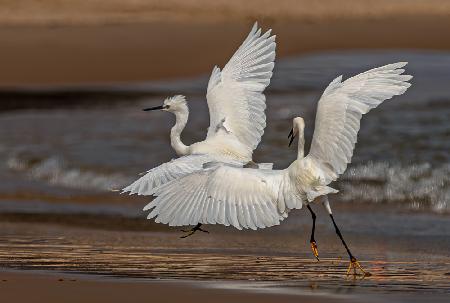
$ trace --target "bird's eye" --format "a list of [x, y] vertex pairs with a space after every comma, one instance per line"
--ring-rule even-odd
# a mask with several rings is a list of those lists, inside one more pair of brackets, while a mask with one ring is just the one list
[[170, 107], [170, 105], [165, 105], [164, 107], [165, 109], [169, 109]]

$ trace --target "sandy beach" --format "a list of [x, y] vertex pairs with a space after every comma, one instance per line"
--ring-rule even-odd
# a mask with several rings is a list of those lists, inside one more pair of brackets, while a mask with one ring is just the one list
[[375, 1], [346, 1], [344, 6], [340, 1], [277, 1], [276, 9], [267, 1], [167, 1], [133, 1], [133, 5], [122, 1], [107, 2], [99, 0], [86, 3], [79, 1], [58, 5], [53, 1], [7, 1], [0, 9], [0, 43], [2, 47], [0, 85], [3, 89], [20, 86], [43, 85], [118, 83], [192, 77], [201, 74], [209, 74], [213, 66], [225, 64], [255, 21], [259, 21], [264, 28], [272, 28], [277, 37], [279, 58], [295, 55], [326, 51], [353, 49], [407, 49], [450, 50], [450, 42], [446, 38], [450, 24], [450, 5], [445, 1]]
[[273, 21], [282, 19], [289, 21], [301, 19], [313, 22], [319, 20], [339, 20], [351, 18], [372, 19], [383, 17], [414, 16], [422, 16], [426, 14], [430, 16], [449, 16], [450, 10], [450, 4], [444, 0], [399, 0], [394, 2], [387, 0], [348, 0], [344, 1], [334, 0], [313, 1], [309, 0], [280, 0], [275, 4], [269, 0], [233, 0], [229, 1], [225, 0], [210, 1], [206, 0], [192, 0], [188, 1], [178, 0], [159, 1], [155, 0], [137, 0], [131, 1], [109, 0], [93, 0], [88, 2], [77, 0], [66, 2], [55, 0], [36, 1], [32, 0], [7, 0], [2, 2], [0, 10], [0, 23], [7, 25], [59, 25], [121, 23], [119, 24], [165, 20], [172, 21], [206, 22], [233, 21], [247, 19], [267, 19]]

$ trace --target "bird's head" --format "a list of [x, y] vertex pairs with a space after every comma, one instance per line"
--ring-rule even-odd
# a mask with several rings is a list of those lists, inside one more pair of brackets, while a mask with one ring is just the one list
[[299, 133], [303, 133], [305, 125], [304, 120], [304, 119], [300, 117], [297, 117], [293, 119], [293, 126], [288, 136], [288, 137], [290, 140], [288, 147], [289, 145], [290, 147], [294, 139]]
[[185, 96], [181, 95], [174, 95], [176, 96], [166, 98], [163, 103], [164, 104], [159, 106], [148, 108], [143, 109], [143, 111], [161, 110], [170, 112], [174, 113], [178, 111], [188, 110], [187, 109], [187, 102]]

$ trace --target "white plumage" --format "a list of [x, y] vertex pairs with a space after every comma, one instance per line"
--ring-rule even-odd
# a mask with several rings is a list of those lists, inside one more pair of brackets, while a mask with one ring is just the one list
[[318, 106], [313, 139], [308, 157], [318, 160], [321, 169], [324, 173], [323, 177], [327, 183], [336, 179], [338, 175], [343, 173], [350, 162], [360, 126], [360, 120], [363, 114], [376, 107], [384, 101], [391, 98], [395, 95], [403, 94], [410, 85], [407, 81], [413, 77], [407, 75], [403, 75], [405, 63], [396, 63], [373, 69], [357, 75], [342, 82], [342, 76], [338, 77], [330, 83], [319, 102]]
[[216, 65], [213, 70], [208, 85], [207, 96], [210, 118], [210, 125], [205, 140], [188, 146], [181, 141], [181, 133], [187, 123], [189, 111], [185, 97], [180, 95], [165, 99], [164, 105], [148, 109], [148, 110], [159, 109], [171, 112], [176, 115], [176, 124], [171, 130], [171, 144], [180, 158], [170, 161], [148, 171], [145, 175], [121, 191], [142, 195], [152, 195], [156, 187], [194, 171], [201, 169], [204, 163], [215, 161], [244, 165], [251, 161], [253, 151], [259, 143], [263, 134], [266, 123], [265, 109], [266, 101], [263, 91], [269, 85], [274, 64], [276, 44], [275, 36], [271, 36], [271, 29], [261, 35], [261, 31], [256, 22], [249, 34], [240, 47], [221, 71]]
[[[406, 63], [394, 63], [367, 71], [342, 82], [342, 75], [332, 81], [324, 92], [318, 103], [314, 133], [309, 154], [304, 158], [304, 121], [300, 117], [293, 119], [293, 136], [299, 135], [298, 158], [285, 170], [270, 170], [246, 168], [219, 162], [208, 163], [200, 170], [171, 181], [157, 188], [155, 192], [156, 198], [143, 209], [151, 210], [148, 218], [155, 218], [156, 222], [168, 224], [173, 226], [203, 224], [216, 224], [231, 225], [239, 229], [246, 228], [256, 229], [277, 225], [293, 209], [299, 209], [317, 198], [337, 191], [327, 185], [344, 172], [351, 159], [360, 126], [361, 116], [393, 96], [403, 94], [410, 85], [407, 81], [413, 77], [403, 74]], [[228, 117], [224, 116], [226, 122]]]

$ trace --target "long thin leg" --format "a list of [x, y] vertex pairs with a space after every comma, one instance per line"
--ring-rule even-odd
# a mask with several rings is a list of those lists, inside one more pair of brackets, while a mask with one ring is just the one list
[[187, 234], [180, 237], [181, 238], [186, 238], [192, 235], [197, 231], [201, 231], [207, 233], [209, 233], [210, 232], [201, 228], [202, 224], [200, 223], [199, 222], [196, 226], [189, 230], [181, 230], [186, 233], [188, 233]]
[[353, 255], [347, 245], [334, 219], [329, 203], [328, 198], [325, 196], [323, 200], [324, 207], [325, 207], [330, 216], [334, 226], [336, 233], [339, 237], [346, 250], [348, 254], [350, 259], [350, 263], [347, 270], [347, 274], [348, 276], [353, 268], [353, 275], [356, 276], [357, 274], [356, 270], [359, 269], [363, 274], [363, 276], [368, 276], [372, 275], [370, 273], [365, 271], [354, 256]]
[[355, 259], [348, 247], [336, 223], [332, 214], [330, 214], [330, 216], [332, 220], [335, 230], [340, 239], [346, 250], [349, 255], [350, 259]]
[[319, 261], [317, 243], [316, 243], [314, 235], [315, 235], [315, 229], [316, 215], [313, 211], [309, 204], [308, 203], [307, 207], [311, 214], [313, 222], [312, 227], [311, 235], [310, 240], [311, 248], [315, 257]]

